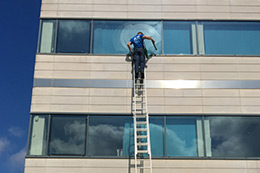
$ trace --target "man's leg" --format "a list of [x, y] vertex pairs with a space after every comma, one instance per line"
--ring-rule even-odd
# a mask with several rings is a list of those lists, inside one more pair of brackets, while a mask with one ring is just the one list
[[140, 61], [137, 51], [134, 52], [134, 57], [135, 71], [135, 79], [139, 78], [138, 77], [139, 69], [139, 61]]
[[139, 59], [140, 63], [140, 68], [141, 74], [141, 78], [144, 79], [144, 75], [145, 61], [145, 54], [143, 49], [140, 53], [141, 53], [139, 57], [140, 57], [140, 61]]

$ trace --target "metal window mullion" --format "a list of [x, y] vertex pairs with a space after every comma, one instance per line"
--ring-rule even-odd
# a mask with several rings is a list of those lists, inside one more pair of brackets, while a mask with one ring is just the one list
[[167, 137], [166, 132], [166, 116], [164, 116], [164, 155], [166, 158], [167, 154], [167, 144], [166, 141], [167, 143], [166, 135]]
[[203, 153], [205, 158], [206, 156], [207, 158], [206, 151], [206, 142], [205, 133], [205, 129], [204, 124], [205, 126], [204, 119], [205, 121], [205, 116], [202, 116], [202, 129], [203, 141], [203, 145], [204, 153]]
[[32, 117], [34, 116], [30, 115], [29, 126], [28, 136], [27, 143], [27, 150], [26, 155], [28, 156], [30, 152], [29, 152], [31, 144], [31, 140], [32, 130], [31, 131], [32, 127]]
[[46, 152], [45, 150], [46, 155], [49, 155], [50, 138], [51, 126], [51, 121], [52, 117], [50, 113], [48, 116], [48, 120], [47, 133], [47, 139], [46, 148]]
[[86, 120], [86, 127], [85, 131], [86, 129], [85, 137], [86, 135], [85, 142], [85, 156], [88, 156], [88, 138], [89, 134], [88, 136], [89, 128], [89, 115], [87, 115]]
[[60, 20], [56, 19], [55, 26], [55, 34], [54, 45], [54, 49], [53, 53], [57, 53], [57, 45], [58, 33], [58, 29], [59, 21]]
[[200, 55], [199, 46], [200, 48], [199, 44], [198, 33], [198, 21], [195, 21], [195, 29], [196, 37], [195, 35], [197, 47], [197, 53], [195, 54]]
[[42, 26], [43, 20], [41, 19], [39, 23], [39, 29], [38, 33], [39, 31], [38, 36], [37, 49], [37, 53], [40, 53], [40, 47], [42, 32]]
[[90, 23], [90, 28], [91, 26], [90, 31], [90, 49], [89, 53], [92, 54], [93, 54], [93, 38], [94, 32], [93, 34], [94, 29], [93, 31], [94, 20], [92, 19]]
[[164, 30], [163, 23], [165, 21], [161, 20], [161, 53], [163, 56], [164, 52], [164, 35], [163, 28]]

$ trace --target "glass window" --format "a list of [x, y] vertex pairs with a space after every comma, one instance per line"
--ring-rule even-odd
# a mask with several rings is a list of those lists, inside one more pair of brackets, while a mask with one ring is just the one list
[[201, 126], [197, 126], [197, 121], [201, 121], [200, 118], [192, 117], [187, 118], [173, 117], [168, 117], [167, 115], [166, 120], [166, 138], [167, 156], [192, 156], [197, 157], [195, 156], [201, 155], [198, 150], [198, 148], [204, 148], [202, 147], [198, 147], [198, 134], [197, 130], [198, 131], [202, 131]]
[[202, 22], [204, 30], [205, 50], [205, 54], [216, 54], [237, 55], [235, 54], [242, 55], [260, 55], [260, 23], [256, 22]]
[[127, 156], [134, 154], [134, 137], [133, 128], [132, 117], [128, 116], [129, 117], [119, 116], [90, 116], [89, 122], [88, 145], [88, 155], [93, 156]]
[[60, 20], [59, 23], [58, 29], [57, 52], [60, 53], [88, 53], [90, 49], [90, 22], [86, 20]]
[[41, 53], [54, 53], [55, 38], [56, 26], [56, 21], [54, 20], [43, 20], [41, 26], [41, 33], [39, 51]]
[[211, 157], [260, 157], [260, 140], [259, 136], [260, 130], [260, 117], [208, 117], [205, 121], [205, 126], [208, 125], [209, 127], [207, 131], [205, 131], [207, 151], [207, 156]]
[[38, 115], [32, 117], [31, 128], [30, 142], [29, 153], [27, 154], [32, 155], [46, 155], [47, 139], [47, 132], [48, 120], [48, 116]]
[[94, 21], [94, 43], [93, 52], [96, 54], [127, 54], [129, 51], [127, 47], [127, 44], [131, 38], [137, 34], [140, 31], [144, 33], [144, 35], [152, 36], [154, 38], [158, 50], [156, 52], [150, 40], [145, 40], [145, 45], [147, 49], [149, 54], [155, 53], [157, 54], [161, 54], [161, 22], [155, 21]]
[[84, 155], [85, 153], [86, 130], [86, 117], [68, 116], [56, 116], [52, 117], [51, 125], [50, 142], [49, 150], [49, 154], [54, 155]]
[[150, 135], [152, 156], [164, 156], [165, 148], [164, 149], [165, 144], [164, 139], [165, 141], [164, 134], [164, 118], [163, 116], [159, 117], [155, 117], [151, 116], [149, 121], [150, 125]]
[[193, 22], [178, 22], [168, 21], [164, 21], [163, 23], [164, 43], [164, 54], [195, 54], [197, 53], [196, 34], [195, 23]]

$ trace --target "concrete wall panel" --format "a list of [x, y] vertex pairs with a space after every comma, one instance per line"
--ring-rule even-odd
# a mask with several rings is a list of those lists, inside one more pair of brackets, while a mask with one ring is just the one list
[[247, 20], [259, 18], [260, 1], [255, 0], [217, 0], [219, 1], [211, 0], [152, 0], [148, 1], [144, 0], [112, 0], [108, 1], [102, 0], [76, 0], [78, 1], [69, 0], [53, 1], [47, 0], [42, 1], [41, 17], [43, 18], [47, 17], [60, 18], [101, 18], [108, 19], [106, 18], [117, 19], [165, 19], [238, 19]]
[[[79, 173], [88, 172], [105, 172], [109, 173], [126, 172], [134, 172], [134, 169], [129, 166], [134, 164], [134, 160], [124, 159], [60, 159], [36, 159], [26, 158], [25, 171], [26, 173], [35, 171], [36, 172], [43, 172], [43, 166], [48, 173], [67, 172], [75, 172]], [[217, 173], [221, 172], [228, 173], [243, 173], [248, 172], [252, 173], [256, 171], [258, 172], [260, 171], [259, 162], [258, 160], [199, 160], [177, 160], [153, 159], [153, 173], [169, 173], [173, 171], [184, 173], [188, 173], [192, 172], [199, 173]], [[147, 160], [143, 163], [146, 164]], [[146, 173], [146, 171], [143, 172]]]

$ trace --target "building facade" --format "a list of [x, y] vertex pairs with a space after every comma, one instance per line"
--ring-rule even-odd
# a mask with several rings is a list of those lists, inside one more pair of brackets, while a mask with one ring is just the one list
[[158, 49], [156, 52], [151, 43], [146, 41], [146, 46], [150, 54], [157, 54], [148, 60], [146, 70], [148, 105], [150, 124], [153, 173], [168, 173], [172, 172], [185, 173], [256, 173], [260, 172], [260, 58], [260, 0], [118, 0], [42, 0], [39, 39], [35, 65], [34, 82], [31, 105], [31, 119], [27, 153], [25, 165], [25, 173], [103, 172], [110, 173], [134, 172], [133, 165], [133, 151], [132, 86], [132, 67], [128, 55], [127, 42], [139, 31], [154, 38]]

